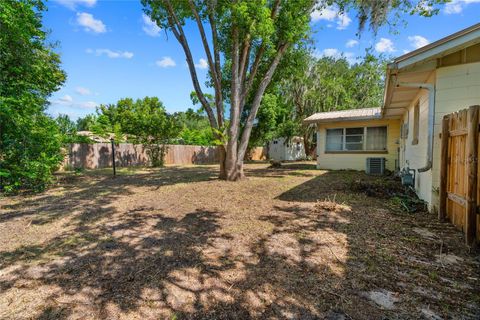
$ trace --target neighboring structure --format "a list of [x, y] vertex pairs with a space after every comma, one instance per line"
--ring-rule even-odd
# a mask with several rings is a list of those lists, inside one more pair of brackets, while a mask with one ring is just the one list
[[104, 137], [100, 135], [94, 133], [90, 131], [79, 131], [76, 133], [78, 136], [82, 136], [87, 137], [91, 140], [96, 143], [110, 143], [110, 137], [113, 137], [113, 134], [108, 134], [108, 137]]
[[466, 29], [399, 57], [389, 64], [387, 68], [384, 104], [381, 109], [363, 109], [315, 114], [304, 120], [308, 123], [317, 123], [318, 137], [317, 150], [318, 156], [317, 167], [328, 169], [365, 169], [365, 158], [379, 153], [386, 158], [388, 170], [408, 168], [416, 170], [415, 188], [420, 198], [428, 202], [430, 209], [434, 211], [438, 209], [438, 191], [440, 180], [440, 137], [443, 116], [452, 112], [465, 109], [472, 105], [480, 104], [480, 23]]
[[289, 141], [284, 138], [278, 138], [271, 141], [268, 145], [268, 154], [270, 159], [277, 161], [290, 161], [303, 160], [306, 158], [304, 145], [303, 138], [299, 137], [292, 137]]
[[310, 124], [314, 123], [317, 124], [317, 167], [320, 169], [329, 169], [336, 170], [343, 169], [366, 170], [366, 164], [367, 158], [385, 158], [386, 164], [386, 169], [393, 171], [399, 166], [397, 162], [398, 156], [400, 125], [400, 120], [382, 119], [381, 114], [381, 108], [369, 108], [319, 113], [313, 115], [307, 118], [304, 122]]

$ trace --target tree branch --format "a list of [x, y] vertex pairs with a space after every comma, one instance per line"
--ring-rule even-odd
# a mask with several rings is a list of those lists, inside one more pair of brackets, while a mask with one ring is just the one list
[[220, 126], [220, 122], [221, 114], [217, 111], [223, 109], [223, 102], [221, 96], [222, 92], [221, 79], [218, 75], [216, 65], [213, 60], [211, 51], [209, 46], [204, 28], [201, 20], [197, 10], [193, 1], [194, 0], [189, 0], [190, 7], [197, 23], [198, 28], [200, 33], [202, 42], [207, 58], [209, 66], [210, 71], [213, 79], [215, 91], [215, 101], [217, 112], [217, 119], [219, 123], [218, 125]]
[[235, 128], [236, 131], [231, 133], [231, 140], [238, 140], [238, 126], [240, 119], [239, 109], [240, 97], [240, 87], [239, 60], [239, 33], [238, 26], [234, 25], [232, 32], [232, 38], [233, 42], [232, 47], [232, 63], [231, 96], [230, 128]]
[[241, 82], [242, 84], [245, 80], [248, 67], [248, 60], [250, 52], [251, 45], [250, 38], [250, 34], [248, 34], [245, 39], [242, 48], [242, 54], [240, 66], [239, 70], [240, 70]]
[[[222, 74], [220, 56], [220, 51], [218, 43], [218, 37], [215, 18], [214, 14], [215, 10], [216, 0], [210, 0], [208, 5], [209, 9], [208, 16], [211, 29], [213, 46], [214, 60], [217, 76], [220, 82], [220, 86], [221, 88]], [[216, 101], [218, 101], [217, 106], [217, 118], [219, 127], [223, 127], [223, 112], [224, 114], [223, 105], [223, 93], [221, 89], [218, 93], [216, 91]]]
[[289, 45], [290, 44], [282, 44], [279, 48], [275, 57], [271, 63], [258, 88], [253, 101], [251, 110], [249, 114], [243, 131], [241, 140], [238, 151], [237, 161], [243, 161], [248, 145], [248, 143], [255, 118], [265, 91], [272, 78], [275, 71], [281, 59], [285, 53]]
[[168, 21], [172, 29], [172, 31], [179, 42], [181, 44], [184, 51], [191, 76], [194, 88], [196, 92], [200, 102], [206, 111], [210, 123], [213, 128], [218, 128], [218, 124], [212, 109], [203, 92], [200, 86], [197, 75], [194, 62], [188, 42], [183, 30], [182, 26], [176, 15], [172, 6], [170, 0], [163, 0], [166, 5], [169, 15]]

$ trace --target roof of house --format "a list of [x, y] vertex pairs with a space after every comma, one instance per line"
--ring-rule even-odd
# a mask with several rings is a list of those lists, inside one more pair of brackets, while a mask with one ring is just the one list
[[480, 23], [476, 24], [440, 39], [427, 45], [407, 53], [394, 59], [394, 61], [389, 64], [389, 68], [395, 68], [400, 69], [419, 62], [438, 58], [459, 50], [467, 46], [480, 42]]
[[327, 122], [344, 121], [366, 120], [377, 119], [381, 118], [381, 108], [364, 108], [360, 109], [355, 109], [336, 111], [315, 113], [302, 121], [307, 124]]
[[305, 119], [303, 123], [362, 120], [381, 118], [391, 118], [396, 119], [400, 118], [404, 111], [411, 103], [421, 89], [420, 86], [406, 86], [405, 83], [416, 84], [426, 83], [429, 79], [437, 66], [437, 59], [479, 43], [480, 43], [480, 23], [474, 25], [413, 51], [398, 57], [394, 61], [388, 65], [385, 80], [384, 105], [380, 108], [356, 109], [351, 110], [317, 113]]
[[437, 67], [437, 59], [479, 43], [480, 43], [480, 23], [474, 25], [413, 51], [396, 58], [392, 63], [388, 64], [386, 74], [385, 83], [384, 104], [382, 108], [382, 116], [386, 118], [399, 118], [417, 95], [420, 89], [419, 87], [409, 87], [402, 84], [413, 83], [419, 84], [427, 82]]

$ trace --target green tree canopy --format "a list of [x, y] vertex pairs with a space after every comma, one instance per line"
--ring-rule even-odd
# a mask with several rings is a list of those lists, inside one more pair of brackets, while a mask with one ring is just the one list
[[53, 171], [57, 168], [63, 156], [60, 151], [61, 143], [61, 137], [58, 128], [53, 120], [44, 113], [48, 103], [48, 99], [53, 92], [59, 89], [65, 80], [65, 74], [60, 67], [60, 59], [46, 40], [47, 36], [42, 27], [42, 14], [45, 8], [42, 2], [38, 0], [3, 0], [0, 6], [0, 129], [0, 178], [1, 188], [6, 191], [13, 191], [21, 188], [40, 189], [44, 188], [51, 179]]
[[97, 110], [98, 117], [90, 118], [95, 120], [91, 127], [92, 131], [105, 135], [115, 134], [115, 138], [116, 142], [123, 141], [125, 137], [131, 142], [136, 143], [143, 144], [149, 153], [151, 162], [153, 166], [162, 166], [164, 162], [164, 157], [167, 149], [166, 145], [178, 136], [180, 130], [180, 126], [174, 115], [168, 114], [162, 102], [156, 97], [144, 97], [146, 98], [134, 100], [130, 98], [121, 99], [115, 104], [101, 105]]

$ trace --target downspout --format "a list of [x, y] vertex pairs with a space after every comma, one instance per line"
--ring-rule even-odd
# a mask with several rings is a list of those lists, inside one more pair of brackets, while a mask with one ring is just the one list
[[434, 130], [435, 108], [435, 85], [428, 83], [417, 83], [399, 82], [396, 87], [412, 87], [421, 89], [425, 89], [429, 91], [429, 95], [428, 99], [429, 103], [428, 110], [428, 137], [427, 156], [427, 160], [425, 166], [417, 169], [420, 173], [428, 171], [432, 168], [433, 158], [433, 140], [434, 136], [433, 132]]

